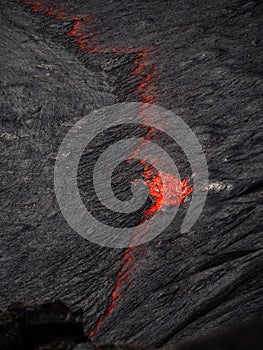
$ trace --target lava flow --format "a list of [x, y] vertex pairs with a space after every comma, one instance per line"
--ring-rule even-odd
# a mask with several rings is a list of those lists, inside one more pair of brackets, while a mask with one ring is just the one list
[[[139, 83], [132, 93], [143, 102], [141, 111], [142, 115], [142, 123], [151, 124], [147, 117], [147, 104], [157, 102], [157, 93], [155, 85], [157, 75], [155, 66], [151, 64], [151, 58], [152, 52], [151, 48], [139, 49], [138, 50], [125, 48], [103, 48], [96, 45], [96, 41], [97, 33], [91, 25], [95, 19], [91, 16], [83, 15], [77, 13], [74, 15], [65, 9], [59, 8], [45, 0], [39, 1], [22, 1], [24, 4], [29, 6], [32, 12], [39, 13], [46, 15], [58, 20], [72, 20], [72, 27], [66, 35], [76, 47], [80, 51], [90, 54], [95, 52], [104, 54], [109, 53], [116, 55], [131, 53], [136, 54], [136, 58], [133, 63], [135, 67], [130, 74], [138, 77]], [[156, 173], [153, 167], [145, 167], [143, 173], [143, 179], [149, 190], [149, 195], [152, 201], [151, 207], [145, 211], [144, 216], [145, 219], [152, 217], [157, 211], [166, 206], [171, 205], [177, 206], [184, 202], [185, 198], [194, 191], [187, 180], [179, 180], [174, 175], [163, 173]], [[96, 334], [107, 317], [111, 315], [117, 304], [132, 282], [131, 276], [131, 272], [136, 266], [140, 257], [144, 251], [143, 245], [141, 246], [132, 247], [132, 240], [130, 246], [125, 251], [121, 259], [121, 267], [117, 273], [115, 285], [111, 294], [111, 299], [107, 310], [98, 320], [93, 328], [89, 333], [90, 339]], [[169, 193], [172, 194], [165, 199], [163, 195], [162, 181], [165, 177], [168, 180], [170, 188]], [[83, 32], [90, 28], [90, 34]], [[141, 243], [144, 243], [143, 236]]]

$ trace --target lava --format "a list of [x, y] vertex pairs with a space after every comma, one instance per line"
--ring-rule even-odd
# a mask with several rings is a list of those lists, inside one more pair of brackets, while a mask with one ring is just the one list
[[[165, 207], [170, 206], [178, 206], [183, 203], [186, 197], [190, 195], [193, 191], [193, 187], [188, 185], [191, 180], [180, 180], [174, 175], [162, 172], [157, 174], [153, 175], [154, 171], [150, 168], [144, 170], [143, 175], [144, 181], [148, 187], [149, 191], [149, 195], [151, 198], [153, 203], [149, 209], [144, 212], [144, 216], [146, 219], [151, 217], [158, 211]], [[169, 188], [168, 195], [164, 196], [163, 193], [163, 182], [169, 183]]]
[[[106, 312], [102, 315], [100, 317], [93, 328], [89, 333], [89, 337], [92, 338], [94, 337], [107, 317], [111, 315], [117, 304], [122, 297], [125, 291], [127, 291], [131, 283], [130, 270], [135, 267], [136, 262], [138, 261], [139, 256], [138, 252], [140, 251], [133, 248], [127, 248], [124, 252], [123, 256], [121, 258], [122, 263], [120, 268], [117, 273], [116, 280], [113, 290], [112, 289], [110, 304]], [[133, 253], [136, 252], [136, 254]]]
[[[37, 13], [49, 16], [57, 20], [72, 20], [72, 28], [65, 34], [76, 47], [78, 51], [81, 51], [90, 54], [95, 52], [104, 54], [111, 53], [117, 55], [132, 53], [137, 55], [133, 63], [134, 68], [129, 75], [139, 77], [139, 82], [137, 86], [133, 91], [134, 96], [139, 97], [143, 104], [140, 111], [142, 122], [146, 124], [151, 125], [147, 111], [148, 105], [157, 101], [157, 93], [155, 85], [157, 78], [157, 71], [156, 66], [152, 65], [152, 48], [137, 49], [121, 48], [102, 48], [96, 44], [97, 32], [92, 25], [95, 21], [94, 17], [77, 13], [74, 15], [65, 9], [60, 9], [54, 5], [50, 5], [47, 1], [22, 1], [23, 4], [28, 5], [31, 11]], [[177, 206], [184, 202], [185, 198], [192, 193], [193, 189], [189, 184], [189, 180], [179, 180], [174, 175], [163, 173], [157, 173], [153, 166], [149, 168], [144, 167], [143, 175], [143, 179], [149, 190], [149, 195], [152, 201], [151, 207], [145, 211], [144, 218], [147, 219], [153, 216], [157, 211], [166, 206], [172, 205]], [[98, 320], [93, 328], [89, 333], [90, 338], [94, 337], [107, 317], [111, 315], [119, 301], [132, 283], [131, 275], [131, 271], [135, 269], [140, 257], [144, 251], [144, 246], [132, 247], [133, 243], [131, 238], [130, 245], [124, 252], [121, 258], [121, 266], [117, 274], [115, 284], [111, 294], [111, 299], [107, 310]], [[163, 192], [163, 179], [167, 180], [169, 184], [169, 196], [164, 199]], [[149, 127], [148, 136], [150, 136], [154, 129]], [[143, 243], [147, 233], [147, 231], [141, 242]], [[91, 30], [87, 36], [87, 29]], [[131, 157], [136, 155], [134, 151]]]
[[136, 60], [133, 62], [136, 67], [131, 73], [131, 75], [141, 75], [142, 79], [138, 86], [135, 88], [134, 93], [139, 95], [144, 104], [153, 103], [156, 98], [156, 94], [157, 94], [155, 86], [153, 84], [156, 80], [157, 70], [154, 65], [147, 74], [145, 70], [149, 67], [149, 63], [151, 62], [151, 58], [150, 54], [152, 49], [146, 48], [148, 49], [141, 50], [138, 55]]

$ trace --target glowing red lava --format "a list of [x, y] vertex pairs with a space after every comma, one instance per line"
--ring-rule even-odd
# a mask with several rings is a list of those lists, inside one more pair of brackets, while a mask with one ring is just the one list
[[151, 68], [150, 72], [146, 73], [145, 69], [149, 67], [151, 60], [150, 54], [152, 50], [148, 48], [140, 51], [134, 63], [136, 67], [131, 73], [131, 75], [138, 75], [142, 77], [141, 81], [134, 91], [135, 94], [139, 94], [142, 101], [146, 104], [153, 103], [156, 98], [156, 89], [153, 84], [156, 80], [157, 71], [155, 65]]
[[[73, 14], [65, 9], [60, 9], [53, 5], [48, 4], [46, 0], [40, 1], [22, 1], [22, 3], [29, 6], [32, 12], [44, 14], [58, 20], [72, 20], [72, 26], [70, 30], [66, 35], [77, 48], [77, 50], [86, 52], [86, 54], [96, 53], [111, 53], [117, 55], [131, 53], [135, 53], [137, 58], [133, 61], [135, 67], [130, 76], [138, 75], [140, 82], [133, 92], [135, 96], [139, 96], [143, 104], [141, 109], [142, 117], [142, 122], [150, 125], [147, 114], [147, 105], [157, 101], [157, 93], [155, 85], [157, 73], [156, 68], [151, 62], [151, 58], [152, 52], [151, 48], [139, 49], [138, 50], [125, 48], [110, 48], [106, 49], [98, 46], [95, 40], [98, 34], [94, 28], [89, 26], [96, 20], [92, 16]], [[152, 168], [144, 168], [143, 177], [144, 181], [148, 187], [150, 196], [153, 204], [144, 214], [146, 219], [165, 206], [172, 205], [180, 205], [185, 199], [194, 189], [188, 185], [189, 181], [177, 179], [174, 175], [162, 173], [156, 174]], [[116, 281], [112, 292], [109, 306], [107, 310], [98, 320], [93, 328], [89, 333], [89, 338], [95, 336], [106, 318], [111, 315], [117, 304], [132, 282], [131, 277], [131, 272], [137, 264], [140, 257], [144, 251], [143, 245], [136, 247], [128, 247], [125, 251], [121, 259], [122, 263], [116, 277]], [[164, 198], [162, 187], [162, 180], [165, 176], [169, 181], [170, 189], [168, 198]], [[87, 28], [90, 29], [89, 35], [86, 34]], [[152, 131], [150, 127], [149, 134]]]
[[139, 257], [138, 254], [134, 255], [135, 248], [127, 248], [121, 258], [122, 263], [120, 268], [117, 273], [116, 280], [111, 296], [110, 304], [106, 312], [102, 315], [100, 317], [93, 328], [88, 334], [90, 338], [94, 337], [107, 317], [111, 315], [117, 304], [123, 295], [125, 291], [127, 291], [131, 283], [131, 279], [130, 274], [131, 268], [134, 268], [137, 263]]
[[[190, 180], [180, 180], [173, 175], [161, 172], [153, 175], [153, 169], [144, 169], [143, 175], [144, 181], [148, 187], [150, 196], [153, 202], [152, 206], [144, 213], [145, 218], [151, 217], [158, 211], [162, 208], [169, 206], [178, 206], [183, 203], [186, 197], [192, 193], [193, 189], [189, 184]], [[165, 179], [165, 183], [169, 183], [169, 188], [168, 195], [164, 196], [163, 193], [163, 186], [162, 184]]]

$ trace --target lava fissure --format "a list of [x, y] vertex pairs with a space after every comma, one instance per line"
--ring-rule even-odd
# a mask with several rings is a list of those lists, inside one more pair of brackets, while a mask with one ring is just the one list
[[[77, 50], [88, 54], [97, 53], [106, 54], [110, 53], [115, 55], [128, 54], [135, 54], [136, 56], [133, 62], [134, 68], [130, 73], [129, 81], [132, 81], [134, 76], [138, 77], [138, 82], [136, 88], [132, 90], [133, 95], [139, 97], [143, 104], [141, 108], [141, 114], [142, 122], [151, 125], [147, 111], [147, 107], [149, 104], [157, 101], [157, 95], [156, 82], [158, 78], [156, 66], [152, 64], [152, 48], [137, 49], [139, 50], [124, 48], [108, 48], [106, 49], [96, 45], [97, 32], [93, 26], [91, 27], [95, 20], [93, 16], [78, 14], [73, 15], [65, 9], [60, 9], [53, 5], [49, 5], [46, 1], [22, 1], [22, 3], [28, 6], [32, 12], [38, 13], [49, 16], [57, 20], [72, 20], [72, 25], [69, 31], [65, 34], [73, 44], [77, 46]], [[189, 180], [180, 180], [171, 174], [157, 173], [153, 167], [147, 168], [145, 167], [143, 173], [143, 179], [149, 190], [149, 195], [152, 201], [151, 207], [145, 211], [144, 216], [146, 219], [152, 216], [163, 207], [169, 205], [180, 205], [189, 194], [193, 191], [192, 187], [188, 185]], [[89, 333], [90, 338], [95, 336], [107, 317], [111, 315], [116, 306], [123, 295], [128, 289], [132, 282], [131, 275], [138, 263], [139, 258], [143, 254], [144, 250], [143, 246], [132, 247], [133, 237], [131, 240], [130, 245], [124, 252], [121, 258], [122, 263], [120, 268], [117, 273], [115, 284], [111, 294], [111, 299], [107, 310], [97, 321]], [[162, 180], [165, 176], [171, 185], [171, 196], [166, 199], [163, 195], [163, 185]], [[87, 26], [91, 33], [87, 34], [82, 29], [87, 30]], [[141, 243], [143, 243], [147, 232], [141, 238]], [[149, 132], [149, 137], [152, 131], [150, 127]]]

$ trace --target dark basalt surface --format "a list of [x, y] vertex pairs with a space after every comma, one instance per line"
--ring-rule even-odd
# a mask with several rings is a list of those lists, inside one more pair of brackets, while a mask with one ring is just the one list
[[[137, 345], [120, 343], [110, 344], [92, 342], [84, 335], [82, 321], [82, 311], [72, 312], [60, 301], [50, 301], [39, 304], [14, 304], [9, 306], [7, 310], [0, 310], [0, 346], [2, 350], [73, 350], [140, 350], [147, 349]], [[251, 349], [256, 350], [262, 348], [263, 334], [263, 324], [262, 320], [256, 320], [222, 333], [210, 335], [193, 340], [180, 343], [175, 346], [165, 347], [162, 350], [167, 350], [171, 349], [182, 350], [209, 349], [226, 350], [230, 349], [247, 350]]]
[[57, 349], [71, 349], [80, 343], [88, 342], [88, 338], [84, 336], [82, 321], [82, 311], [72, 313], [62, 302], [56, 301], [54, 302], [48, 302], [41, 304], [36, 304], [28, 305], [18, 304], [10, 305], [7, 310], [0, 310], [0, 346], [2, 350], [36, 349], [40, 350]]
[[[158, 78], [153, 83], [156, 89], [155, 103], [178, 114], [192, 129], [198, 138], [206, 154], [211, 183], [205, 207], [198, 221], [188, 234], [180, 234], [180, 225], [189, 203], [184, 204], [170, 227], [156, 239], [132, 252], [138, 261], [136, 265], [128, 267], [132, 283], [130, 287], [123, 286], [122, 296], [110, 316], [106, 317], [94, 340], [106, 342], [124, 342], [156, 347], [167, 346], [217, 330], [223, 330], [262, 315], [263, 300], [262, 189], [262, 40], [262, 21], [263, 5], [261, 1], [117, 1], [71, 1], [52, 2], [70, 10], [72, 5], [81, 12], [95, 16], [99, 45], [104, 48], [134, 49], [132, 53], [87, 55], [79, 51], [66, 35], [73, 23], [68, 19], [60, 20], [29, 11], [29, 7], [16, 0], [1, 1], [1, 127], [0, 131], [1, 153], [1, 285], [0, 306], [5, 307], [15, 302], [38, 302], [49, 299], [60, 299], [73, 309], [83, 308], [85, 333], [92, 329], [101, 315], [107, 312], [118, 272], [123, 264], [123, 250], [98, 246], [83, 239], [70, 228], [61, 214], [54, 195], [53, 174], [56, 155], [60, 144], [70, 127], [93, 110], [119, 102], [142, 101], [142, 96], [133, 92], [143, 77], [130, 80], [130, 74], [134, 68], [135, 52], [152, 45], [155, 49], [150, 62], [157, 68]], [[184, 160], [178, 156], [185, 174], [190, 172]]]

